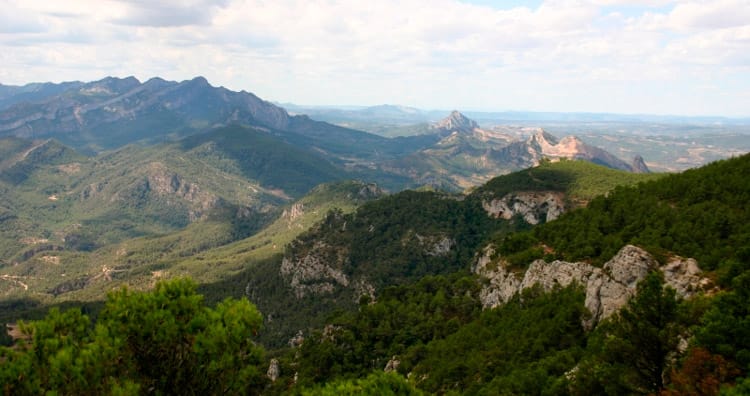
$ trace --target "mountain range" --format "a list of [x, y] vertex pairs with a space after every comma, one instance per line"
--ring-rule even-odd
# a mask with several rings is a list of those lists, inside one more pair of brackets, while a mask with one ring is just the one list
[[[456, 192], [481, 185], [496, 176], [551, 160], [581, 158], [616, 169], [634, 169], [606, 152], [569, 137], [559, 140], [541, 130], [517, 134], [485, 129], [456, 110], [439, 122], [426, 125], [424, 131], [409, 137], [387, 138], [294, 115], [247, 92], [235, 92], [211, 86], [203, 77], [175, 83], [156, 78], [142, 83], [132, 78], [106, 78], [90, 83], [34, 84], [21, 87], [1, 86], [3, 104], [0, 115], [0, 266], [13, 270], [4, 275], [31, 277], [50, 263], [64, 263], [58, 275], [74, 278], [55, 283], [25, 284], [36, 292], [49, 293], [44, 300], [90, 283], [81, 280], [99, 276], [94, 268], [130, 268], [115, 253], [134, 249], [113, 247], [135, 240], [153, 240], [137, 250], [161, 252], [150, 258], [172, 255], [170, 244], [191, 246], [180, 254], [192, 254], [253, 236], [275, 223], [281, 214], [303, 200], [321, 201], [306, 195], [318, 185], [352, 179], [374, 182], [391, 192], [421, 186]], [[273, 232], [269, 238], [252, 246], [284, 245], [305, 228]], [[309, 208], [306, 228], [326, 213]], [[5, 293], [19, 295], [18, 283], [4, 283]], [[330, 201], [353, 210], [346, 198]]]
[[[714, 394], [748, 388], [748, 283], [748, 154], [673, 175], [650, 173], [642, 156], [627, 162], [574, 136], [557, 137], [542, 128], [513, 125], [485, 127], [456, 110], [438, 121], [410, 125], [406, 136], [386, 137], [293, 114], [252, 94], [211, 86], [203, 77], [177, 83], [155, 78], [142, 83], [133, 77], [17, 87], [0, 85], [0, 322], [45, 316], [50, 307], [78, 307], [72, 314], [53, 311], [45, 318], [13, 333], [31, 348], [0, 348], [2, 389], [23, 390], [27, 379], [64, 372], [82, 362], [98, 364], [99, 350], [118, 363], [121, 339], [88, 317], [125, 318], [132, 311], [101, 307], [103, 299], [150, 301], [143, 292], [157, 290], [160, 303], [145, 310], [147, 317], [185, 323], [185, 329], [211, 329], [210, 336], [169, 338], [158, 356], [185, 356], [228, 336], [242, 318], [228, 311], [242, 306], [257, 314], [245, 297], [263, 313], [263, 327], [237, 335], [243, 343], [270, 349], [269, 360], [258, 353], [252, 367], [234, 367], [253, 373], [253, 390], [269, 394], [314, 392], [336, 394], [343, 389], [362, 389], [352, 379], [366, 377], [386, 388], [446, 394]], [[141, 379], [114, 367], [114, 390], [123, 383], [135, 395]], [[398, 117], [417, 110], [382, 106], [368, 111]], [[184, 319], [187, 311], [204, 312], [203, 321]], [[163, 282], [184, 277], [193, 278], [197, 284]], [[203, 362], [182, 360], [198, 373]], [[80, 390], [91, 390], [81, 372]], [[194, 306], [203, 299], [217, 310]], [[164, 314], [169, 307], [177, 309], [175, 318]], [[171, 349], [172, 338], [184, 343]], [[43, 378], [32, 384], [45, 389]], [[241, 298], [240, 306], [226, 298]]]
[[[252, 126], [265, 129], [269, 135], [288, 144], [319, 153], [329, 161], [348, 169], [365, 173], [374, 168], [383, 170], [382, 163], [402, 158], [423, 150], [444, 150], [446, 146], [453, 146], [448, 155], [464, 157], [455, 161], [459, 168], [472, 166], [461, 162], [481, 162], [487, 153], [480, 153], [470, 148], [490, 148], [496, 151], [512, 142], [511, 138], [487, 139], [489, 133], [458, 112], [454, 112], [442, 121], [428, 126], [428, 130], [415, 136], [388, 138], [313, 120], [304, 115], [290, 115], [287, 111], [248, 92], [234, 92], [222, 87], [213, 87], [202, 77], [177, 83], [154, 78], [142, 83], [132, 77], [122, 79], [110, 78], [88, 83], [38, 84], [15, 88], [3, 86], [3, 105], [0, 109], [0, 136], [14, 136], [33, 140], [53, 138], [82, 152], [90, 154], [136, 142], [147, 143], [162, 142], [208, 131], [213, 128], [235, 124]], [[507, 159], [496, 153], [498, 166], [486, 166], [479, 170], [492, 175], [523, 167], [507, 166], [503, 162], [533, 163], [539, 158]], [[574, 150], [563, 154], [569, 158], [579, 156], [618, 168], [628, 167], [610, 158], [600, 159], [599, 154], [579, 153]], [[411, 167], [400, 168], [396, 161], [384, 166], [398, 174], [413, 174]], [[535, 146], [529, 156], [559, 155]], [[461, 135], [452, 139], [468, 141], [457, 145], [445, 140], [453, 133]], [[523, 154], [512, 148], [507, 155]], [[592, 151], [587, 147], [581, 147], [583, 151]]]

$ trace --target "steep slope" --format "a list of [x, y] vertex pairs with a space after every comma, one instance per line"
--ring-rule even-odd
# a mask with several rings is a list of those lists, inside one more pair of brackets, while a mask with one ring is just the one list
[[570, 261], [588, 261], [602, 263], [612, 256], [626, 243], [646, 248], [656, 255], [673, 254], [697, 259], [703, 269], [733, 271], [741, 268], [748, 250], [740, 247], [750, 239], [746, 218], [750, 185], [744, 181], [744, 176], [750, 169], [750, 154], [734, 159], [719, 161], [700, 168], [673, 175], [630, 189], [616, 189], [606, 197], [599, 197], [591, 201], [586, 210], [573, 212], [556, 221], [536, 228], [526, 244], [499, 245], [502, 254], [517, 254], [523, 251], [537, 252], [532, 258], [541, 258], [545, 253], [538, 250], [539, 244], [545, 245], [554, 258]]
[[235, 93], [222, 88], [211, 87], [203, 77], [177, 83], [155, 78], [143, 83], [132, 77], [121, 79], [109, 77], [102, 80], [71, 87], [60, 94], [48, 97], [43, 102], [21, 102], [0, 113], [0, 134], [31, 138], [55, 138], [74, 147], [98, 150], [102, 148], [109, 149], [146, 138], [162, 140], [172, 133], [183, 134], [201, 130], [217, 124], [236, 122], [264, 125], [277, 128], [285, 128], [289, 121], [285, 111], [248, 93]]
[[[309, 194], [292, 204], [284, 206], [284, 210], [273, 210], [263, 215], [271, 222], [261, 231], [245, 239], [249, 232], [243, 228], [248, 226], [241, 216], [250, 214], [218, 210], [173, 233], [129, 239], [104, 246], [92, 251], [76, 251], [67, 248], [58, 250], [44, 249], [30, 253], [28, 257], [12, 266], [0, 270], [5, 283], [0, 283], [5, 300], [11, 297], [33, 296], [44, 303], [58, 303], [72, 300], [99, 301], [114, 287], [125, 285], [137, 289], [148, 288], [156, 281], [164, 278], [190, 276], [198, 282], [207, 283], [226, 279], [282, 252], [285, 245], [333, 209], [349, 213], [359, 205], [383, 195], [376, 185], [350, 181], [318, 186]], [[23, 286], [9, 280], [22, 281]]]
[[15, 138], [4, 139], [0, 146], [8, 155], [0, 165], [0, 187], [4, 192], [0, 200], [3, 216], [9, 218], [2, 223], [2, 260], [9, 262], [27, 259], [40, 250], [90, 250], [128, 238], [146, 235], [158, 235], [178, 230], [196, 221], [210, 219], [228, 221], [233, 225], [235, 238], [249, 235], [270, 220], [281, 205], [304, 193], [319, 183], [342, 178], [343, 173], [316, 154], [289, 145], [260, 130], [235, 126], [217, 129], [180, 142], [146, 147], [130, 146], [92, 158], [86, 158], [52, 140], [36, 142]]
[[0, 180], [13, 185], [20, 184], [36, 170], [46, 166], [55, 166], [82, 160], [85, 158], [68, 147], [50, 139], [41, 141], [32, 141], [16, 138], [0, 138], [0, 174]]
[[265, 127], [273, 134], [300, 148], [318, 150], [335, 160], [356, 165], [403, 154], [423, 145], [423, 139], [402, 139], [394, 140], [313, 120], [304, 115], [290, 116], [284, 109], [267, 102], [248, 92], [235, 92], [222, 87], [213, 87], [201, 76], [188, 81], [174, 82], [154, 78], [142, 83], [132, 77], [122, 79], [109, 77], [102, 80], [83, 84], [65, 84], [47, 90], [48, 95], [22, 102], [22, 97], [15, 96], [17, 102], [0, 112], [0, 136], [17, 136], [31, 139], [54, 138], [75, 148], [91, 152], [115, 148], [141, 140], [156, 142], [197, 133], [217, 126], [237, 124]]
[[345, 174], [341, 169], [334, 166], [316, 151], [298, 148], [258, 128], [250, 128], [235, 125], [216, 129], [207, 133], [191, 136], [180, 141], [175, 145], [189, 154], [216, 166], [224, 166], [226, 170], [255, 181], [268, 188], [278, 189], [284, 194], [294, 197], [298, 197], [306, 193], [316, 185], [337, 179], [343, 179]]
[[[272, 343], [290, 338], [299, 328], [290, 328], [289, 324], [320, 323], [322, 317], [336, 307], [351, 308], [363, 295], [373, 299], [386, 286], [413, 282], [426, 275], [443, 274], [467, 270], [475, 255], [495, 232], [502, 235], [553, 219], [569, 209], [585, 203], [592, 195], [605, 193], [620, 183], [633, 184], [658, 175], [637, 175], [578, 161], [563, 161], [496, 178], [491, 183], [467, 196], [430, 192], [405, 191], [362, 206], [354, 214], [331, 213], [319, 224], [293, 241], [286, 249], [281, 265], [269, 263], [263, 267], [269, 272], [263, 280], [247, 275], [244, 282], [251, 288], [261, 309], [278, 319], [272, 326]], [[285, 306], [294, 306], [307, 313], [307, 319], [286, 310]], [[508, 212], [500, 216], [495, 210], [504, 200]], [[273, 278], [274, 291], [266, 289]]]
[[[361, 298], [357, 309], [334, 317], [319, 328], [292, 339], [286, 367], [297, 375], [280, 378], [283, 387], [361, 376], [380, 370], [397, 372], [411, 378], [416, 386], [427, 392], [485, 394], [623, 394], [640, 393], [689, 394], [699, 387], [710, 395], [737, 385], [734, 391], [742, 395], [747, 381], [750, 344], [744, 335], [749, 329], [748, 256], [750, 187], [744, 177], [750, 169], [750, 154], [629, 187], [619, 187], [591, 201], [588, 207], [566, 213], [558, 219], [521, 233], [500, 233], [473, 259], [475, 276], [460, 272], [447, 276], [429, 276]], [[528, 190], [567, 189], [565, 178], [531, 177], [523, 172], [496, 179], [495, 186], [477, 194], [492, 192], [516, 194], [512, 187], [526, 184]], [[348, 273], [323, 268], [322, 274], [339, 288]], [[322, 253], [329, 249], [319, 241], [307, 244]]]

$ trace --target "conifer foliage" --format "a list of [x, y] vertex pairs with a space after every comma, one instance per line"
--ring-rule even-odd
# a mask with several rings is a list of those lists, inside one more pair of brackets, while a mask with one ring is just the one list
[[52, 394], [186, 395], [243, 394], [258, 393], [265, 385], [265, 372], [258, 366], [264, 362], [264, 351], [252, 341], [262, 322], [261, 315], [249, 301], [227, 299], [212, 309], [205, 307], [192, 281], [178, 280], [156, 284], [153, 291], [146, 293], [134, 292], [124, 289], [110, 294], [105, 307], [95, 324], [79, 310], [62, 311], [52, 310], [44, 320], [22, 324], [23, 333], [29, 337], [28, 342], [22, 342], [13, 349], [7, 348], [0, 350], [2, 394], [25, 395]]

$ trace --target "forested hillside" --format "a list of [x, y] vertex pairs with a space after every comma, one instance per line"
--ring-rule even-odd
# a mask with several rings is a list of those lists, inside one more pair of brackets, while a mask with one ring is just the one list
[[[243, 363], [210, 363], [212, 347], [222, 348], [219, 333], [231, 338], [233, 302], [194, 311], [201, 301], [188, 286], [177, 312], [203, 312], [182, 329], [189, 334], [182, 345], [163, 344], [165, 357], [182, 347], [185, 370], [211, 365], [217, 369], [194, 389], [218, 379], [218, 384], [236, 386], [226, 392], [333, 394], [341, 392], [467, 394], [587, 395], [591, 394], [730, 395], [747, 393], [750, 364], [750, 272], [748, 266], [748, 202], [750, 187], [742, 176], [750, 172], [750, 155], [614, 190], [593, 199], [588, 193], [593, 169], [575, 173], [576, 163], [551, 164], [495, 180], [465, 198], [433, 192], [404, 192], [366, 203], [350, 215], [333, 209], [322, 221], [291, 243], [283, 257], [271, 256], [235, 277], [200, 287], [212, 304], [224, 293], [248, 296], [257, 303], [265, 318], [256, 338], [270, 349], [264, 360], [253, 342], [233, 346], [228, 356], [243, 356]], [[120, 308], [151, 299], [124, 291], [113, 294], [93, 328], [79, 313], [54, 314], [32, 326], [33, 345], [58, 345], [34, 356], [20, 349], [3, 351], [10, 367], [38, 367], [39, 376], [28, 389], [57, 389], [67, 382], [77, 390], [104, 394], [109, 389], [137, 392], [145, 388], [178, 394], [175, 380], [190, 383], [189, 371], [175, 372], [173, 380], [151, 375], [142, 359], [151, 351], [116, 342], [135, 328], [117, 327], [119, 315], [141, 312], [136, 308]], [[621, 310], [592, 325], [585, 284], [529, 287], [492, 309], [483, 301], [489, 280], [471, 270], [491, 246], [496, 252], [490, 262], [521, 274], [536, 257], [552, 262], [548, 266], [602, 265], [627, 243], [647, 249], [661, 266], [676, 256], [695, 257], [711, 287], [679, 294], [668, 284], [664, 270], [645, 273]], [[520, 191], [566, 192], [567, 213], [533, 227], [518, 214], [507, 220], [493, 216], [486, 203]], [[108, 379], [95, 384], [63, 380], [97, 359], [89, 350], [109, 338], [108, 357], [126, 353], [129, 371], [123, 372], [106, 365], [100, 369]], [[62, 333], [42, 332], [56, 322], [81, 329], [76, 337], [56, 341]], [[8, 390], [23, 389], [17, 371], [4, 370]], [[227, 332], [214, 332], [201, 314], [227, 326]], [[183, 287], [176, 283], [157, 286], [156, 293]], [[232, 382], [245, 369], [250, 382]], [[588, 207], [574, 209], [589, 200]], [[74, 356], [93, 356], [91, 361]]]
[[469, 271], [477, 253], [495, 236], [531, 228], [521, 211], [548, 212], [545, 202], [532, 201], [506, 219], [492, 216], [486, 208], [488, 202], [530, 192], [561, 194], [560, 211], [574, 208], [587, 200], [590, 194], [604, 194], [619, 181], [630, 184], [660, 177], [656, 175], [638, 175], [577, 161], [562, 161], [499, 177], [467, 196], [428, 191], [405, 191], [364, 204], [353, 213], [329, 212], [325, 219], [297, 238], [286, 247], [283, 257], [262, 262], [250, 270], [224, 282], [219, 287], [205, 286], [209, 296], [227, 289], [247, 293], [263, 312], [273, 317], [261, 339], [268, 345], [283, 345], [300, 330], [306, 331], [311, 325], [322, 325], [325, 318], [337, 309], [354, 310], [362, 296], [373, 300], [384, 287], [413, 283], [425, 276]]
[[[584, 294], [575, 285], [548, 293], [531, 288], [498, 308], [483, 310], [480, 296], [483, 280], [475, 277], [457, 274], [423, 278], [418, 282], [385, 289], [375, 300], [364, 299], [356, 312], [339, 315], [305, 339], [300, 348], [281, 359], [281, 372], [297, 373], [297, 384], [306, 386], [331, 380], [346, 381], [386, 368], [409, 376], [409, 381], [426, 392], [485, 394], [718, 394], [722, 388], [728, 394], [743, 394], [747, 391], [750, 349], [748, 262], [747, 204], [750, 186], [742, 176], [749, 173], [750, 157], [746, 156], [633, 187], [618, 187], [607, 196], [594, 199], [586, 209], [580, 209], [521, 234], [500, 233], [496, 237], [501, 257], [524, 254], [527, 266], [535, 255], [601, 263], [628, 242], [648, 248], [662, 262], [673, 256], [695, 257], [720, 288], [688, 299], [676, 298], [674, 289], [665, 286], [660, 272], [651, 273], [638, 286], [637, 294], [623, 310], [588, 331], [582, 323], [591, 315], [584, 307]], [[284, 387], [293, 384], [287, 376]]]
[[[528, 233], [504, 239], [499, 245], [500, 251], [509, 255], [517, 253], [522, 249], [534, 250], [543, 244], [550, 249], [545, 253], [568, 260], [586, 260], [596, 263], [603, 263], [625, 244], [636, 244], [660, 256], [674, 254], [696, 258], [704, 269], [715, 271], [725, 287], [735, 277], [750, 268], [750, 214], [748, 210], [750, 199], [750, 184], [747, 179], [750, 169], [750, 156], [746, 155], [735, 159], [719, 161], [700, 168], [669, 176], [654, 182], [643, 184], [637, 188], [617, 187], [610, 194], [593, 199], [586, 210], [575, 211], [561, 217], [558, 221], [541, 226]], [[514, 243], [520, 239], [526, 240], [524, 244]]]

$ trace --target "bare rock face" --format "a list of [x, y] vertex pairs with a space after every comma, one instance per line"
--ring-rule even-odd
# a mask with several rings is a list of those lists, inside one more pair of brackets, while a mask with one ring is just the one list
[[633, 170], [634, 173], [649, 173], [651, 172], [641, 155], [635, 155], [632, 161], [631, 166]]
[[559, 158], [576, 159], [581, 159], [596, 163], [602, 164], [611, 168], [629, 171], [633, 171], [632, 166], [618, 158], [612, 154], [600, 148], [588, 145], [575, 136], [566, 136], [559, 140], [545, 131], [541, 129], [530, 137], [526, 143], [529, 155], [537, 165], [542, 158], [559, 159]]
[[289, 339], [288, 344], [291, 348], [298, 348], [304, 343], [305, 339], [304, 335], [302, 330], [298, 330], [298, 331], [295, 336]]
[[642, 249], [631, 245], [626, 245], [610, 260], [603, 266], [604, 271], [608, 273], [613, 281], [624, 285], [631, 289], [636, 287], [636, 284], [641, 280], [651, 271], [658, 268], [658, 263], [651, 255]]
[[691, 258], [686, 259], [679, 257], [673, 257], [662, 269], [666, 283], [673, 287], [678, 295], [684, 298], [688, 298], [702, 290], [709, 290], [712, 286], [710, 280], [701, 276], [702, 272], [700, 269], [696, 260]]
[[279, 362], [277, 359], [273, 358], [270, 362], [269, 367], [267, 371], [267, 377], [273, 382], [275, 382], [278, 378], [280, 374]]
[[360, 189], [357, 194], [357, 199], [369, 200], [377, 198], [383, 195], [384, 191], [375, 183], [368, 183], [363, 185]]
[[304, 215], [304, 204], [301, 202], [297, 202], [292, 205], [289, 209], [285, 209], [282, 214], [281, 217], [288, 220], [290, 222], [292, 222]]
[[416, 239], [418, 244], [422, 247], [425, 254], [431, 256], [444, 256], [448, 254], [455, 245], [455, 241], [446, 235], [431, 235], [423, 236], [417, 233], [413, 235]]
[[490, 283], [480, 290], [480, 300], [485, 308], [493, 308], [506, 303], [521, 290], [521, 284], [522, 278], [516, 274], [507, 270], [503, 262], [493, 262], [492, 257], [495, 253], [494, 248], [490, 245], [485, 248], [483, 252], [484, 254], [478, 258], [474, 272], [488, 279]]
[[638, 282], [644, 279], [650, 271], [659, 270], [664, 273], [665, 284], [675, 289], [680, 297], [686, 298], [701, 290], [709, 290], [711, 281], [700, 276], [701, 272], [695, 259], [674, 258], [663, 267], [659, 267], [657, 262], [649, 253], [635, 246], [626, 245], [600, 269], [584, 262], [571, 263], [557, 260], [550, 263], [540, 260], [534, 261], [524, 273], [516, 273], [509, 271], [502, 259], [493, 260], [494, 249], [489, 245], [477, 260], [474, 272], [487, 278], [489, 282], [480, 292], [480, 298], [485, 308], [492, 308], [506, 303], [523, 290], [538, 285], [547, 291], [577, 283], [585, 288], [585, 306], [592, 315], [582, 323], [587, 328], [592, 328], [595, 324], [620, 310], [636, 292]]
[[301, 298], [310, 293], [317, 294], [332, 293], [336, 284], [346, 287], [349, 285], [349, 278], [339, 269], [346, 258], [345, 252], [337, 251], [329, 246], [322, 242], [317, 242], [308, 253], [300, 257], [284, 257], [280, 269], [282, 275], [294, 290], [297, 298]]
[[400, 360], [397, 359], [397, 356], [394, 355], [387, 363], [384, 369], [384, 372], [393, 372], [397, 370], [400, 364]]
[[197, 184], [189, 182], [179, 175], [168, 170], [164, 164], [155, 162], [148, 165], [148, 172], [141, 186], [136, 187], [145, 191], [149, 191], [159, 196], [167, 198], [175, 198], [183, 201], [188, 204], [190, 221], [195, 221], [201, 218], [210, 210], [218, 206], [220, 202], [220, 198], [213, 194], [202, 190]]
[[353, 283], [353, 287], [355, 291], [355, 296], [361, 297], [366, 296], [369, 298], [370, 304], [374, 304], [376, 301], [375, 290], [374, 286], [373, 286], [364, 279], [360, 279]]
[[504, 198], [481, 202], [487, 214], [495, 218], [502, 218], [508, 220], [517, 215], [521, 215], [526, 222], [533, 225], [539, 224], [542, 220], [548, 222], [558, 218], [565, 210], [564, 197], [562, 193], [556, 192], [519, 192], [505, 195]]

